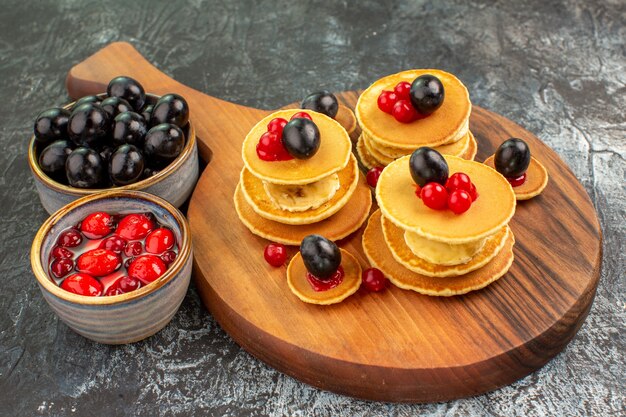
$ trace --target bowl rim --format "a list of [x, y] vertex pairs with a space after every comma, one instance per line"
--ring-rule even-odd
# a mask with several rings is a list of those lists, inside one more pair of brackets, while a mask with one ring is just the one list
[[[30, 259], [33, 272], [42, 289], [65, 301], [77, 304], [103, 306], [123, 303], [140, 298], [154, 292], [174, 279], [187, 263], [192, 253], [191, 240], [188, 223], [186, 219], [180, 211], [163, 199], [148, 193], [140, 191], [114, 190], [92, 194], [73, 201], [53, 213], [41, 226], [36, 234], [31, 247]], [[62, 289], [51, 280], [41, 262], [41, 252], [43, 243], [51, 228], [70, 212], [81, 206], [94, 201], [111, 199], [116, 197], [131, 198], [146, 201], [160, 206], [169, 212], [175, 219], [180, 229], [181, 235], [181, 246], [175, 260], [163, 275], [153, 282], [134, 291], [119, 295], [91, 297], [75, 294]]]
[[[35, 149], [36, 142], [34, 134], [30, 138], [28, 146], [28, 163], [31, 170], [35, 177], [49, 188], [67, 195], [82, 196], [112, 190], [128, 191], [139, 190], [143, 190], [161, 181], [177, 170], [188, 158], [192, 153], [197, 143], [195, 128], [190, 119], [188, 122], [188, 133], [185, 146], [179, 155], [165, 168], [152, 176], [128, 185], [105, 188], [79, 188], [59, 183], [51, 178], [43, 171], [39, 165]], [[68, 110], [75, 105], [77, 100], [59, 107]], [[146, 96], [158, 99], [162, 97], [154, 94], [146, 93]], [[106, 93], [94, 94], [99, 97], [107, 97]]]

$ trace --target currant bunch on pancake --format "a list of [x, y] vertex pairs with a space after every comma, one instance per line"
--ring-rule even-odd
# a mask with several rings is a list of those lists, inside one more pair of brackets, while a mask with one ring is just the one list
[[384, 112], [393, 115], [396, 120], [401, 123], [410, 123], [416, 120], [426, 117], [431, 114], [442, 105], [444, 98], [444, 88], [442, 83], [435, 75], [425, 74], [418, 77], [411, 83], [404, 81], [400, 82], [395, 86], [393, 91], [383, 90], [379, 96], [377, 102], [379, 109]]
[[287, 161], [293, 159], [308, 159], [314, 156], [320, 148], [320, 133], [317, 126], [307, 112], [297, 112], [288, 120], [281, 118], [274, 118], [268, 123], [267, 130], [260, 138], [256, 148], [257, 156], [262, 160], [270, 162], [277, 161]]

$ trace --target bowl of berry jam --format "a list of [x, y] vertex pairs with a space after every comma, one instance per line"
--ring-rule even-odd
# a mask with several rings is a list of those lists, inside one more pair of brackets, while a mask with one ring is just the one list
[[180, 306], [189, 286], [192, 266], [192, 247], [187, 221], [177, 209], [163, 199], [144, 192], [112, 190], [90, 195], [71, 202], [54, 213], [41, 227], [34, 239], [31, 250], [31, 267], [46, 301], [55, 313], [72, 329], [85, 337], [101, 343], [112, 344], [130, 343], [149, 337], [167, 325]]
[[183, 204], [191, 194], [199, 175], [198, 153], [194, 127], [189, 120], [189, 107], [183, 96], [172, 93], [159, 96], [146, 93], [140, 83], [131, 78], [122, 76], [112, 79], [105, 93], [84, 97], [67, 105], [45, 109], [37, 115], [28, 149], [28, 161], [42, 205], [50, 213], [81, 197], [108, 189], [144, 191], [161, 197], [177, 207]]

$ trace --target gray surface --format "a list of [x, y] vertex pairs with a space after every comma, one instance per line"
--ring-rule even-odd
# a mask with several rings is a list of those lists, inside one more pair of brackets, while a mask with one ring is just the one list
[[[596, 415], [625, 415], [625, 313], [624, 268], [626, 248], [625, 157], [625, 6], [618, 0], [601, 3], [533, 1], [499, 2], [378, 2], [373, 0], [325, 5], [312, 2], [180, 2], [119, 1], [107, 6], [101, 1], [3, 1], [0, 16], [0, 171], [0, 208], [2, 239], [0, 254], [0, 416], [119, 415], [414, 415], [420, 413], [439, 416]], [[506, 388], [475, 398], [432, 405], [397, 405], [359, 401], [311, 388], [264, 365], [239, 349], [204, 310], [193, 288], [173, 322], [155, 337], [130, 346], [110, 347], [94, 344], [73, 333], [53, 316], [43, 299], [30, 272], [28, 258], [31, 239], [46, 216], [37, 199], [26, 161], [26, 144], [33, 118], [43, 108], [66, 101], [64, 78], [69, 67], [115, 39], [131, 41], [151, 62], [178, 80], [204, 92], [247, 105], [272, 108], [300, 98], [308, 91], [323, 87], [336, 91], [363, 88], [380, 76], [410, 67], [437, 67], [456, 73], [468, 87], [474, 103], [505, 115], [538, 135], [565, 159], [590, 194], [598, 210], [605, 236], [603, 272], [595, 303], [581, 331], [564, 352], [539, 371]]]

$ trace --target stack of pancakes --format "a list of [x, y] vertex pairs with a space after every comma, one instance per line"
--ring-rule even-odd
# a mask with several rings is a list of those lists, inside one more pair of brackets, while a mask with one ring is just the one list
[[291, 245], [299, 245], [304, 237], [313, 233], [320, 234], [331, 240], [342, 239], [358, 229], [366, 220], [372, 203], [371, 192], [358, 168], [357, 162], [351, 151], [351, 142], [347, 132], [338, 122], [320, 113], [307, 111], [320, 131], [320, 146], [316, 154], [308, 159], [294, 159], [286, 161], [263, 161], [256, 155], [256, 147], [262, 134], [266, 133], [268, 123], [275, 118], [283, 118], [287, 120], [301, 109], [291, 109], [276, 112], [268, 116], [255, 125], [244, 140], [242, 154], [244, 164], [234, 196], [235, 206], [240, 219], [254, 234], [276, 242]]
[[[357, 152], [364, 166], [370, 169], [377, 166], [386, 166], [398, 158], [410, 154], [419, 147], [428, 146], [443, 154], [451, 155], [471, 160], [475, 157], [477, 150], [477, 143], [469, 129], [469, 119], [471, 111], [471, 104], [466, 87], [454, 75], [435, 69], [411, 70], [391, 75], [378, 80], [363, 92], [359, 98], [356, 108], [356, 117], [362, 131], [357, 143]], [[431, 115], [406, 124], [398, 122], [393, 116], [378, 109], [377, 100], [383, 90], [393, 90], [398, 83], [404, 81], [411, 83], [419, 76], [429, 74], [436, 76], [443, 83], [445, 94], [442, 105]]]
[[506, 273], [513, 261], [514, 236], [508, 225], [515, 211], [516, 201], [512, 188], [506, 179], [493, 169], [483, 164], [452, 156], [444, 156], [448, 164], [450, 176], [458, 171], [466, 173], [477, 188], [478, 198], [464, 214], [456, 215], [450, 210], [434, 210], [426, 206], [416, 195], [416, 186], [411, 176], [409, 165], [410, 156], [405, 156], [389, 164], [381, 174], [376, 189], [376, 197], [380, 208], [371, 216], [363, 237], [363, 249], [371, 264], [382, 271], [396, 286], [429, 295], [448, 296], [465, 293], [485, 287]]

